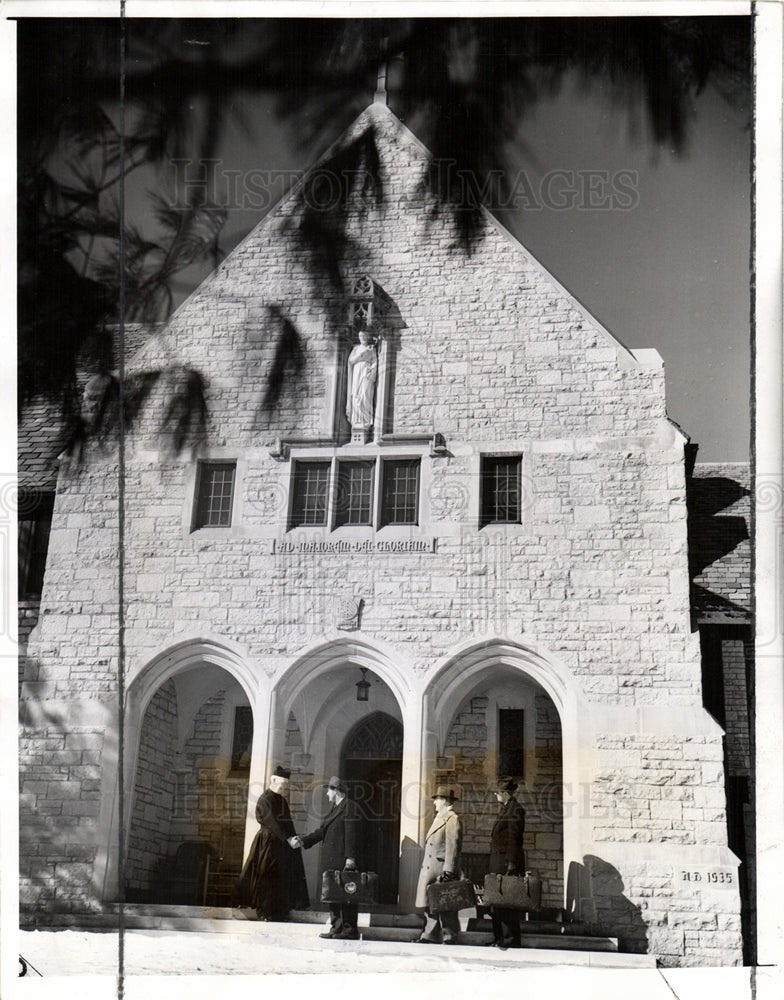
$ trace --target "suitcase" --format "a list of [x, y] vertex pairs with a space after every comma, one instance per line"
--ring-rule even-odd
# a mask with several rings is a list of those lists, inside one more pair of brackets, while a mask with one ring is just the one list
[[321, 901], [336, 904], [372, 904], [377, 902], [378, 894], [378, 874], [373, 872], [326, 870], [322, 876]]
[[460, 879], [455, 881], [439, 883], [437, 882], [431, 883], [426, 887], [427, 909], [432, 913], [456, 911], [477, 906], [473, 885], [469, 879]]
[[525, 876], [490, 874], [486, 875], [484, 881], [483, 904], [486, 907], [494, 906], [523, 911], [532, 911], [538, 909], [540, 904], [542, 887], [541, 880], [531, 872], [526, 872]]

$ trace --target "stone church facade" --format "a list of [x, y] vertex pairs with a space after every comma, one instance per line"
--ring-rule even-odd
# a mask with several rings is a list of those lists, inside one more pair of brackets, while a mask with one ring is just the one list
[[[291, 810], [299, 833], [314, 828], [323, 807], [321, 785], [333, 773], [347, 778], [367, 817], [365, 866], [381, 871], [383, 898], [410, 912], [434, 785], [445, 782], [459, 788], [466, 863], [481, 869], [497, 807], [488, 789], [501, 773], [515, 776], [526, 812], [526, 866], [543, 877], [545, 905], [668, 965], [741, 962], [739, 862], [727, 839], [723, 730], [704, 707], [700, 643], [691, 615], [684, 434], [666, 417], [663, 364], [655, 350], [628, 351], [488, 214], [470, 251], [462, 247], [452, 217], [434, 210], [422, 188], [427, 152], [385, 106], [377, 103], [136, 353], [127, 371], [198, 369], [207, 378], [208, 430], [205, 448], [173, 458], [161, 450], [157, 435], [171, 385], [153, 387], [123, 453], [124, 543], [118, 549], [118, 451], [94, 443], [81, 464], [62, 463], [39, 612], [22, 665], [22, 919], [91, 911], [119, 897], [153, 901], [177, 846], [197, 840], [212, 847], [206, 903], [222, 904], [256, 827], [252, 807], [277, 763], [291, 767]], [[347, 155], [376, 150], [371, 182], [334, 178]], [[317, 898], [317, 851], [304, 853], [311, 897]], [[118, 729], [118, 662], [124, 661], [122, 749]]]

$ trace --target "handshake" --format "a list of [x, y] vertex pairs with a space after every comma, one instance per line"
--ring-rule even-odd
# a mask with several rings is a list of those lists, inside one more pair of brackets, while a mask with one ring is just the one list
[[289, 845], [292, 849], [300, 849], [303, 847], [303, 843], [301, 837], [297, 836], [292, 836], [287, 841]]

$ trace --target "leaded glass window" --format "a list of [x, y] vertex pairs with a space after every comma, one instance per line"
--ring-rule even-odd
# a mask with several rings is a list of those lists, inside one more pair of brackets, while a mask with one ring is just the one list
[[234, 462], [201, 462], [199, 468], [196, 507], [193, 526], [194, 530], [207, 527], [231, 527], [231, 522], [236, 466]]
[[293, 483], [293, 493], [290, 526], [327, 525], [327, 516], [328, 490], [330, 474], [330, 462], [305, 462], [295, 463]]
[[408, 524], [414, 525], [418, 523], [418, 505], [420, 460], [416, 459], [383, 460], [382, 471], [381, 525]]
[[521, 488], [520, 479], [521, 457], [514, 456], [486, 456], [482, 458], [481, 477], [481, 509], [480, 526], [494, 523], [499, 524], [521, 523]]
[[368, 525], [372, 523], [373, 479], [374, 463], [366, 461], [340, 462], [338, 466], [338, 477], [335, 504], [336, 515], [335, 520], [336, 525]]

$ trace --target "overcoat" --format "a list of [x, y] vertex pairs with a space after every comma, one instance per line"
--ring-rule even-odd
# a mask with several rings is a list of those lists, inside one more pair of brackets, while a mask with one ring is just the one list
[[286, 798], [268, 788], [261, 794], [256, 807], [256, 819], [260, 825], [239, 878], [235, 893], [235, 905], [248, 905], [262, 910], [269, 915], [281, 914], [291, 909], [305, 909], [310, 906], [301, 853], [289, 847], [288, 839], [296, 834]]
[[357, 867], [361, 868], [359, 853], [361, 815], [356, 804], [346, 796], [340, 803], [333, 804], [320, 826], [315, 830], [302, 838], [303, 847], [308, 848], [322, 841], [320, 860], [321, 870], [342, 870], [346, 859], [351, 858], [355, 860]]
[[415, 902], [416, 908], [427, 908], [426, 890], [427, 886], [435, 881], [442, 872], [447, 871], [459, 873], [460, 857], [462, 838], [462, 826], [459, 818], [450, 805], [436, 815], [426, 836], [424, 855], [418, 881]]
[[501, 809], [492, 829], [490, 847], [489, 872], [505, 874], [509, 863], [522, 872], [524, 865], [523, 841], [525, 821], [525, 812], [521, 804], [512, 797]]

